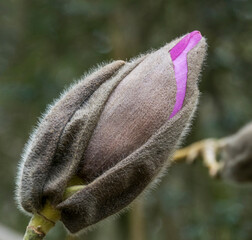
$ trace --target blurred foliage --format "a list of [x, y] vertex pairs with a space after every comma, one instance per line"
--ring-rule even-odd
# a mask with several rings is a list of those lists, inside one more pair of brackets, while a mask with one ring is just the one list
[[[0, 2], [0, 174], [0, 223], [23, 233], [29, 219], [17, 210], [14, 199], [15, 178], [20, 155], [30, 132], [48, 103], [58, 96], [61, 91], [90, 68], [104, 61], [115, 59], [127, 59], [153, 48], [158, 48], [176, 37], [193, 30], [198, 29], [207, 37], [209, 45], [208, 56], [200, 85], [202, 94], [199, 108], [191, 134], [184, 144], [208, 137], [221, 137], [232, 133], [244, 124], [252, 119], [252, 83], [251, 79], [252, 49], [252, 31], [251, 27], [252, 11], [251, 0], [215, 0], [211, 1], [191, 0], [127, 0], [118, 1], [50, 0], [10, 0]], [[210, 240], [233, 240], [237, 239], [248, 240], [252, 239], [252, 211], [251, 207], [252, 197], [252, 186], [236, 186], [209, 178], [207, 171], [200, 162], [194, 165], [178, 164], [171, 168], [159, 187], [143, 201], [144, 213], [145, 235], [147, 240], [195, 240], [199, 239]], [[130, 236], [130, 218], [128, 212], [116, 220], [105, 224], [79, 239], [102, 240], [110, 239], [125, 240]], [[65, 234], [62, 225], [58, 224], [56, 229], [49, 234], [48, 239], [62, 239]]]

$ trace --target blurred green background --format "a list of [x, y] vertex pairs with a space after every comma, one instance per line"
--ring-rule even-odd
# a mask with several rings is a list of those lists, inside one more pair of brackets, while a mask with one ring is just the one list
[[[113, 59], [128, 59], [153, 48], [158, 48], [178, 36], [197, 29], [209, 40], [208, 56], [200, 84], [201, 100], [191, 133], [183, 145], [208, 137], [221, 137], [232, 133], [252, 119], [252, 74], [251, 70], [252, 64], [252, 5], [248, 0], [214, 0], [210, 1], [194, 0], [127, 0], [119, 1], [113, 0], [93, 1], [75, 0], [71, 1], [61, 0], [1, 0], [0, 5], [0, 178], [0, 224], [23, 234], [29, 218], [18, 211], [14, 198], [15, 179], [20, 155], [30, 132], [47, 105], [67, 86], [89, 69], [99, 63]], [[199, 160], [194, 166], [180, 163], [172, 167], [159, 186], [149, 194], [136, 210], [125, 214], [115, 220], [105, 223], [100, 227], [78, 238], [90, 240], [143, 240], [139, 237], [132, 237], [142, 233], [147, 240], [252, 240], [252, 186], [239, 186], [210, 178], [206, 169]], [[56, 228], [48, 236], [47, 240], [59, 240], [65, 238], [66, 232], [59, 223]]]

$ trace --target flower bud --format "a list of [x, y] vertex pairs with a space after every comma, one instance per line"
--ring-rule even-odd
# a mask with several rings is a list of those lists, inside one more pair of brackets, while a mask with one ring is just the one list
[[[155, 180], [169, 164], [173, 153], [182, 137], [185, 133], [197, 105], [199, 93], [197, 83], [206, 51], [206, 41], [197, 30], [182, 37], [175, 40], [156, 51], [142, 55], [128, 62], [116, 61], [104, 66], [69, 89], [52, 105], [41, 120], [26, 146], [20, 170], [17, 193], [20, 204], [27, 212], [36, 212], [41, 210], [46, 199], [61, 211], [61, 220], [70, 231], [74, 233], [120, 211], [127, 206]], [[86, 182], [86, 187], [63, 201], [63, 195], [67, 185], [74, 176], [78, 176]]]
[[245, 182], [252, 182], [252, 122], [244, 127], [235, 134], [225, 139], [225, 145], [222, 150], [222, 159], [224, 164], [222, 171], [222, 176], [225, 178], [233, 180], [233, 181], [242, 183]]

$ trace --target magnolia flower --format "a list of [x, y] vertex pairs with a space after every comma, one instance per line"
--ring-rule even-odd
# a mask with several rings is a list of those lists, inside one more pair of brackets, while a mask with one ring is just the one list
[[225, 178], [230, 179], [236, 182], [252, 182], [252, 122], [244, 127], [235, 134], [231, 136], [224, 139], [225, 144], [222, 149], [222, 159], [223, 165], [221, 174]]
[[[140, 56], [128, 62], [116, 61], [101, 67], [72, 86], [66, 91], [48, 109], [41, 119], [25, 148], [20, 166], [17, 187], [17, 193], [19, 204], [27, 212], [32, 213], [41, 212], [46, 201], [50, 202], [52, 206], [61, 211], [61, 220], [69, 231], [73, 233], [98, 222], [105, 218], [118, 212], [127, 206], [135, 199], [149, 186], [155, 182], [169, 164], [173, 154], [181, 139], [185, 135], [197, 105], [199, 93], [197, 84], [202, 65], [206, 52], [206, 41], [198, 31], [194, 31], [167, 44], [160, 49]], [[63, 198], [64, 192], [70, 181], [76, 176], [84, 181], [86, 187], [65, 200]]]

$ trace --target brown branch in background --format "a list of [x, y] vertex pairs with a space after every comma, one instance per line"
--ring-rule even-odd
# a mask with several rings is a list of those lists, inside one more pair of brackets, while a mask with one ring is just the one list
[[197, 158], [202, 158], [204, 163], [209, 170], [209, 175], [212, 177], [216, 177], [241, 184], [246, 183], [252, 183], [252, 121], [244, 126], [234, 134], [230, 136], [225, 137], [221, 139], [206, 139], [192, 144], [186, 147], [175, 152], [173, 161], [175, 162], [185, 160], [190, 163], [194, 161]]
[[206, 139], [194, 143], [184, 148], [180, 149], [176, 151], [173, 158], [173, 162], [181, 161], [184, 160], [189, 163], [195, 162], [194, 161], [198, 158], [202, 158], [204, 164], [209, 170], [209, 175], [212, 177], [218, 177], [221, 170], [223, 166], [223, 162], [218, 160], [217, 158], [219, 154], [222, 149], [226, 144], [226, 143], [225, 139]]

